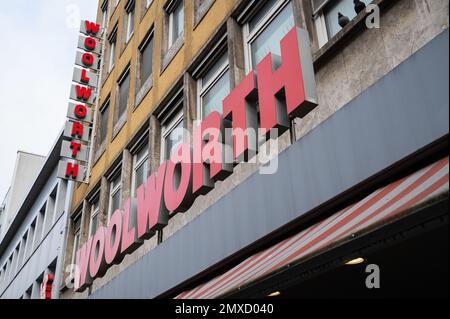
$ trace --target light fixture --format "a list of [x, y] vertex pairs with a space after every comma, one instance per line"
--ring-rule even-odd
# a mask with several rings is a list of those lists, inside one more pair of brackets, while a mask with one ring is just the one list
[[273, 292], [270, 294], [266, 296], [270, 297], [275, 297], [280, 295], [282, 293], [280, 291], [276, 291], [274, 292]]
[[344, 263], [347, 265], [355, 265], [360, 264], [366, 261], [365, 260], [365, 259], [361, 257], [359, 257], [354, 259], [353, 259], [346, 262]]

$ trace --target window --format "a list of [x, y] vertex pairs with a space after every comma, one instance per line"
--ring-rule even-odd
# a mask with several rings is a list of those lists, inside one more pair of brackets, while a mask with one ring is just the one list
[[74, 276], [75, 267], [76, 261], [76, 254], [78, 250], [80, 242], [81, 234], [81, 225], [82, 213], [81, 211], [72, 219], [73, 235], [74, 233], [73, 241], [73, 245], [70, 271], [71, 277], [72, 279]]
[[106, 141], [108, 124], [109, 110], [110, 100], [109, 97], [102, 107], [100, 111], [100, 116], [98, 134], [98, 141], [97, 145], [100, 146]]
[[140, 149], [133, 157], [133, 170], [132, 183], [133, 195], [137, 194], [136, 193], [136, 189], [143, 184], [146, 180], [148, 176], [149, 169], [148, 154], [148, 148], [146, 145]]
[[126, 39], [125, 43], [128, 43], [132, 36], [134, 32], [134, 18], [135, 6], [135, 2], [134, 0], [130, 0], [127, 4], [125, 8], [126, 16]]
[[104, 29], [106, 29], [108, 21], [108, 0], [104, 1], [102, 7], [101, 6], [102, 14], [101, 27]]
[[29, 230], [29, 234], [27, 244], [26, 258], [27, 258], [32, 254], [33, 250], [34, 243], [35, 231], [37, 221], [35, 220], [38, 218], [35, 218], [31, 225]]
[[108, 40], [109, 42], [109, 59], [108, 72], [111, 72], [114, 67], [115, 63], [115, 53], [116, 49], [117, 33], [117, 25], [112, 32]]
[[117, 114], [116, 123], [126, 112], [128, 103], [128, 99], [130, 82], [130, 78], [129, 74], [130, 72], [130, 68], [129, 66], [121, 77], [118, 82], [118, 97]]
[[100, 212], [99, 201], [99, 197], [97, 196], [91, 203], [91, 213], [89, 234], [92, 236], [95, 234], [98, 228], [100, 221]]
[[176, 1], [172, 1], [168, 7], [167, 12], [169, 15], [169, 29], [168, 47], [170, 48], [179, 37], [183, 35], [184, 29], [184, 4], [182, 0], [178, 0]]
[[109, 207], [108, 214], [108, 221], [109, 221], [113, 213], [118, 209], [120, 209], [121, 201], [121, 178], [120, 169], [118, 173], [113, 178], [110, 183]]
[[[352, 20], [356, 15], [353, 0], [313, 0], [313, 7], [316, 27], [320, 48], [324, 45], [342, 29], [338, 22], [338, 13], [340, 13]], [[372, 1], [370, 0], [360, 0], [367, 5]]]
[[179, 113], [174, 116], [171, 120], [167, 122], [167, 124], [163, 126], [162, 131], [161, 154], [161, 163], [169, 159], [172, 153], [183, 141], [183, 115], [181, 110]]
[[201, 114], [201, 118], [204, 119], [207, 115], [213, 111], [217, 111], [222, 113], [222, 101], [230, 93], [230, 80], [228, 56], [227, 52], [224, 52], [218, 59], [216, 63], [198, 80], [198, 102], [199, 110], [198, 114]]
[[269, 0], [246, 24], [244, 30], [244, 35], [246, 55], [246, 60], [247, 72], [254, 68], [268, 53], [281, 54], [280, 46], [279, 44], [281, 40], [295, 25], [292, 2], [284, 0]]
[[149, 79], [152, 74], [153, 58], [153, 44], [154, 46], [153, 37], [153, 29], [142, 43], [139, 49], [140, 55], [140, 87]]

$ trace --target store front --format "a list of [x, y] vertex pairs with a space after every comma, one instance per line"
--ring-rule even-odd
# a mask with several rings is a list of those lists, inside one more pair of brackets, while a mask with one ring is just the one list
[[[448, 230], [448, 83], [448, 31], [445, 31], [302, 138], [295, 142], [278, 156], [278, 170], [272, 175], [253, 174], [188, 224], [91, 294], [89, 298], [154, 298], [158, 297], [187, 298], [260, 297], [279, 292], [281, 296], [291, 297], [310, 296], [303, 287], [311, 283], [317, 292], [332, 279], [342, 286], [338, 278], [351, 278], [349, 285], [364, 285], [368, 273], [363, 273], [360, 282], [355, 269], [372, 263], [380, 267], [382, 285], [399, 270], [389, 270], [390, 256], [401, 257], [400, 252], [412, 251], [401, 260], [415, 264], [410, 273], [423, 267], [414, 260], [437, 257], [440, 268], [428, 280], [437, 281], [448, 260], [448, 255], [430, 254], [417, 243], [437, 244], [436, 252], [444, 251], [448, 242], [441, 242]], [[366, 262], [344, 268], [342, 264], [362, 257]], [[380, 296], [393, 295], [393, 288]], [[438, 285], [436, 291], [447, 292]], [[346, 294], [351, 295], [352, 291], [346, 288]], [[355, 273], [348, 274], [352, 266]]]

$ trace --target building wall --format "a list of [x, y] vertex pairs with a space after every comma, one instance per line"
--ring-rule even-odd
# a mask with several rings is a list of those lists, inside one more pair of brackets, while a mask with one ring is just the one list
[[[309, 30], [314, 57], [319, 106], [303, 119], [296, 119], [293, 131], [283, 134], [279, 140], [280, 152], [287, 148], [293, 140], [300, 139], [342, 107], [367, 89], [443, 31], [448, 29], [448, 0], [422, 0], [374, 1], [382, 7], [380, 29], [366, 29], [358, 27], [357, 22], [353, 22], [333, 38], [324, 47], [319, 48], [314, 24], [304, 17], [312, 16], [309, 1], [293, 0], [297, 25]], [[161, 14], [165, 1], [155, 1], [136, 28], [130, 44], [124, 50], [111, 74], [107, 77], [100, 93], [100, 101], [115, 94], [114, 84], [126, 65], [131, 59], [131, 74], [135, 74], [137, 47], [153, 23], [155, 27], [155, 41], [153, 75], [153, 86], [134, 111], [134, 94], [130, 94], [130, 101], [127, 113], [127, 121], [114, 138], [112, 126], [113, 114], [110, 115], [106, 149], [97, 159], [92, 169], [91, 184], [79, 186], [74, 195], [72, 211], [88, 206], [85, 199], [92, 190], [100, 185], [105, 199], [108, 184], [104, 176], [118, 158], [122, 157], [122, 181], [129, 181], [129, 144], [142, 126], [149, 125], [150, 165], [153, 171], [159, 166], [159, 153], [158, 143], [160, 128], [158, 121], [152, 114], [165, 101], [165, 97], [178, 82], [184, 83], [185, 115], [189, 120], [196, 119], [191, 93], [195, 87], [190, 74], [185, 75], [195, 59], [208, 49], [209, 42], [214, 41], [219, 28], [225, 28], [228, 36], [227, 40], [232, 74], [232, 86], [239, 83], [245, 73], [242, 50], [241, 29], [234, 17], [236, 10], [240, 10], [244, 1], [230, 1], [216, 0], [201, 21], [196, 25], [192, 1], [185, 1], [185, 33], [184, 44], [165, 69], [162, 43], [163, 23]], [[215, 188], [208, 195], [199, 197], [188, 212], [176, 215], [164, 230], [163, 241], [167, 239], [198, 216], [258, 170], [259, 164], [239, 164], [229, 178], [216, 184]], [[96, 291], [114, 277], [157, 246], [157, 239], [153, 237], [131, 255], [127, 256], [121, 264], [110, 268], [104, 277], [94, 281], [92, 292]], [[113, 12], [108, 31], [119, 21], [119, 39], [121, 36], [125, 1], [121, 1], [118, 8]], [[87, 292], [73, 295], [69, 289], [63, 297], [87, 297]], [[140, 19], [143, 13], [137, 0], [136, 19]], [[83, 212], [84, 216], [83, 225], [88, 228], [87, 213]], [[131, 81], [132, 93], [135, 79], [132, 75]], [[130, 193], [125, 188], [124, 197]], [[88, 238], [85, 230], [83, 241]]]
[[[42, 279], [43, 275], [48, 273], [50, 267], [56, 276], [56, 280], [60, 280], [59, 276], [62, 258], [61, 258], [67, 213], [69, 206], [70, 194], [66, 196], [68, 190], [68, 183], [57, 178], [57, 168], [55, 167], [45, 184], [36, 198], [35, 198], [31, 208], [4, 252], [0, 258], [0, 270], [8, 261], [13, 254], [13, 267], [8, 266], [7, 277], [3, 272], [0, 281], [0, 298], [5, 299], [34, 298], [39, 298], [40, 287], [38, 282]], [[42, 221], [42, 226], [37, 226], [40, 224], [38, 216], [44, 204], [46, 204], [45, 217]], [[21, 244], [19, 251], [24, 248], [24, 253], [18, 262], [15, 255], [15, 251], [19, 244]], [[37, 222], [33, 236], [33, 240], [30, 241], [30, 227], [37, 217]], [[54, 284], [52, 294], [54, 299], [58, 297], [58, 286]], [[51, 201], [50, 196], [55, 189], [57, 189], [56, 197]], [[23, 238], [28, 233], [28, 240], [24, 246]], [[26, 297], [26, 292], [32, 286], [31, 294]], [[41, 230], [41, 235], [36, 235], [39, 227]]]
[[2, 239], [19, 208], [26, 195], [31, 187], [45, 160], [44, 156], [18, 151], [17, 157], [10, 189], [8, 193], [8, 198], [5, 204], [5, 211], [0, 218], [3, 218], [2, 225], [0, 232], [0, 241]]

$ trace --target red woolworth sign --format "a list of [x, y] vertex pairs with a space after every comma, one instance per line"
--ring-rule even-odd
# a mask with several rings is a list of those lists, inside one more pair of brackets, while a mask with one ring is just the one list
[[40, 299], [44, 299], [47, 300], [52, 299], [52, 290], [54, 278], [54, 275], [52, 274], [48, 274], [44, 277], [43, 281], [40, 286]]
[[[294, 27], [281, 41], [281, 57], [269, 53], [257, 66], [255, 71], [251, 71], [244, 79], [223, 101], [223, 116], [217, 112], [210, 113], [194, 130], [193, 146], [183, 143], [174, 151], [170, 159], [162, 164], [137, 190], [137, 197], [126, 200], [122, 209], [114, 211], [107, 227], [101, 226], [94, 235], [83, 244], [76, 254], [75, 290], [82, 291], [93, 283], [93, 279], [103, 276], [109, 267], [122, 261], [125, 255], [133, 252], [147, 239], [153, 237], [156, 231], [165, 227], [171, 215], [187, 211], [197, 196], [207, 194], [214, 186], [215, 181], [226, 179], [232, 172], [232, 167], [224, 161], [225, 145], [222, 138], [225, 124], [230, 122], [233, 132], [233, 157], [236, 162], [252, 153], [252, 143], [247, 132], [253, 125], [248, 119], [257, 117], [256, 110], [248, 107], [249, 102], [259, 102], [260, 131], [268, 137], [274, 130], [283, 131], [288, 130], [290, 118], [306, 116], [317, 104], [317, 100], [312, 60], [308, 32]], [[235, 138], [234, 130], [243, 132], [243, 142]]]
[[89, 160], [90, 146], [90, 134], [93, 117], [93, 106], [96, 99], [95, 95], [99, 77], [98, 70], [101, 48], [101, 41], [98, 35], [100, 31], [100, 25], [87, 21], [82, 21], [80, 29], [80, 34], [78, 44], [78, 49], [75, 63], [78, 67], [74, 68], [70, 98], [76, 103], [69, 103], [67, 116], [68, 120], [65, 126], [64, 135], [65, 139], [62, 143], [61, 150], [61, 156], [65, 160], [61, 160], [58, 167], [58, 177], [79, 182], [86, 182], [86, 164]]

